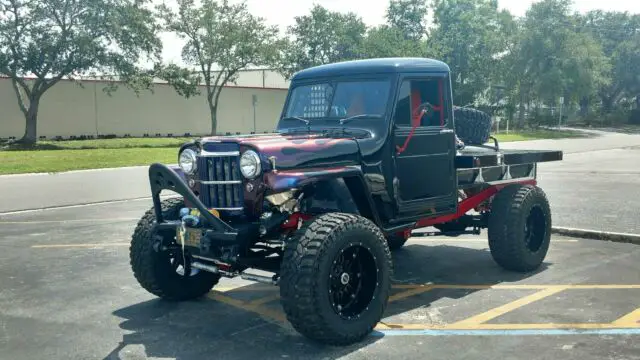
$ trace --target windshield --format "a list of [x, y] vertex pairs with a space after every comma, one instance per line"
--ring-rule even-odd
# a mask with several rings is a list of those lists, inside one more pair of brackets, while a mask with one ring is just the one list
[[382, 117], [386, 109], [390, 86], [390, 80], [359, 80], [357, 81], [329, 82], [298, 86], [293, 89], [285, 118], [295, 117], [308, 119], [333, 118], [343, 118], [361, 115], [365, 117]]

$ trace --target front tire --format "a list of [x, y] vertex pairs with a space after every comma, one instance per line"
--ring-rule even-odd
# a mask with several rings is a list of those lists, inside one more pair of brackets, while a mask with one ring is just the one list
[[[157, 236], [165, 237], [165, 241], [175, 237], [174, 231], [161, 234], [152, 234], [152, 227], [155, 221], [154, 209], [152, 208], [144, 214], [134, 231], [130, 248], [130, 263], [135, 277], [141, 286], [150, 293], [167, 300], [176, 301], [181, 301], [199, 298], [209, 292], [219, 281], [220, 275], [189, 268], [189, 258], [183, 257], [182, 251], [170, 252], [158, 252], [153, 248]], [[179, 220], [179, 211], [184, 205], [183, 200], [174, 198], [162, 201], [162, 211], [164, 219], [171, 220]]]
[[328, 345], [349, 345], [360, 341], [370, 334], [382, 317], [386, 307], [390, 292], [392, 269], [392, 258], [384, 235], [370, 220], [357, 215], [341, 213], [327, 213], [316, 218], [300, 229], [295, 238], [286, 244], [280, 280], [280, 290], [281, 302], [288, 320], [297, 331], [308, 338]]
[[510, 185], [501, 190], [492, 201], [488, 227], [489, 246], [493, 259], [502, 267], [508, 270], [520, 272], [528, 272], [537, 269], [545, 259], [550, 245], [551, 223], [551, 214], [548, 200], [544, 192], [538, 187], [531, 185]]

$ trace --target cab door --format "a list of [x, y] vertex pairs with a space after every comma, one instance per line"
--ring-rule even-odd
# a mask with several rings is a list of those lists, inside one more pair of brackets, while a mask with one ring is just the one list
[[450, 103], [451, 96], [450, 80], [446, 74], [421, 74], [416, 76], [406, 76], [400, 79], [399, 91], [393, 115], [394, 169], [394, 190], [399, 218], [418, 218], [426, 216], [453, 213], [457, 210], [457, 181], [455, 165], [456, 145]]

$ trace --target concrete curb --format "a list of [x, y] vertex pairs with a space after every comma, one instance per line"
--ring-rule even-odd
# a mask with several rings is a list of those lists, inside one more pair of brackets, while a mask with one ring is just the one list
[[559, 227], [552, 227], [551, 233], [566, 236], [608, 241], [622, 243], [630, 243], [640, 245], [640, 235], [636, 234], [609, 232], [573, 228]]

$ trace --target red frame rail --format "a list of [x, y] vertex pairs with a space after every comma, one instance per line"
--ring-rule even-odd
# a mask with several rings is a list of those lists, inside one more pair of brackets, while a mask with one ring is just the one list
[[520, 181], [516, 180], [510, 182], [491, 186], [459, 202], [457, 212], [454, 214], [449, 214], [440, 216], [423, 218], [416, 222], [414, 228], [420, 228], [455, 220], [463, 216], [469, 211], [476, 208], [481, 204], [496, 194], [502, 189], [507, 186], [514, 184], [533, 185], [537, 185], [537, 180], [533, 179], [529, 179]]

